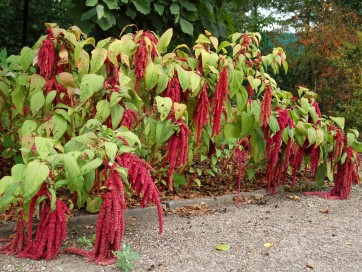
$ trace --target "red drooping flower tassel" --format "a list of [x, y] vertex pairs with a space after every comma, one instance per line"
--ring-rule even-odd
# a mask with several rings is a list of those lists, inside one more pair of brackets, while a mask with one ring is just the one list
[[48, 29], [49, 34], [45, 40], [44, 39], [38, 53], [38, 64], [40, 72], [40, 76], [41, 74], [45, 79], [49, 79], [53, 77], [56, 67], [56, 59], [55, 48], [54, 44], [52, 40], [53, 36], [52, 30]]
[[125, 126], [130, 130], [132, 128], [133, 124], [133, 123], [137, 123], [139, 119], [138, 115], [136, 111], [132, 109], [129, 109], [125, 110], [123, 117], [121, 121], [120, 126], [124, 125]]
[[116, 158], [119, 165], [128, 169], [128, 180], [138, 196], [142, 196], [141, 205], [142, 208], [147, 207], [150, 202], [156, 204], [157, 208], [159, 220], [159, 232], [162, 233], [163, 229], [163, 223], [162, 208], [159, 197], [159, 192], [157, 187], [154, 183], [149, 171], [154, 171], [152, 167], [145, 161], [141, 159], [132, 153], [124, 153]]
[[26, 240], [24, 231], [25, 223], [24, 217], [24, 213], [21, 213], [17, 221], [15, 230], [15, 234], [11, 241], [5, 245], [1, 247], [0, 248], [0, 253], [5, 254], [15, 255], [22, 251], [24, 249]]
[[119, 78], [119, 68], [115, 65], [107, 58], [105, 62], [105, 63], [107, 74], [108, 75], [104, 83], [104, 88], [105, 90], [109, 89], [112, 91], [118, 91], [120, 90], [116, 87], [120, 85]]
[[202, 131], [203, 127], [207, 124], [208, 120], [209, 99], [208, 97], [207, 90], [207, 86], [206, 80], [200, 93], [199, 94], [196, 104], [196, 108], [194, 112], [194, 116], [195, 124], [197, 129], [196, 146], [197, 148], [199, 145]]
[[226, 103], [228, 96], [229, 92], [228, 87], [228, 67], [224, 66], [220, 74], [219, 80], [216, 86], [216, 90], [214, 100], [214, 104], [213, 113], [214, 117], [212, 131], [212, 138], [216, 133], [216, 135], [220, 134], [221, 128], [221, 118], [223, 111], [223, 106], [224, 100]]
[[334, 176], [334, 186], [331, 191], [327, 193], [321, 192], [306, 192], [305, 195], [318, 195], [328, 199], [337, 199], [341, 200], [346, 199], [349, 197], [351, 191], [351, 187], [357, 177], [359, 178], [359, 175], [355, 171], [355, 164], [352, 160], [354, 152], [352, 147], [345, 147], [343, 151], [346, 153], [346, 158], [344, 162], [339, 161], [337, 165], [337, 171]]
[[108, 162], [106, 162], [106, 166], [103, 170], [103, 175], [106, 175], [109, 169], [109, 175], [104, 184], [105, 187], [107, 187], [101, 196], [103, 200], [99, 213], [97, 223], [95, 244], [92, 251], [88, 251], [73, 247], [65, 249], [67, 253], [80, 255], [88, 258], [89, 260], [102, 265], [108, 265], [114, 263], [116, 259], [112, 252], [113, 251], [117, 251], [121, 248], [121, 243], [124, 232], [124, 217], [123, 212], [126, 208], [123, 184], [120, 173], [115, 169], [119, 166], [115, 164], [110, 168]]
[[26, 248], [17, 255], [20, 257], [35, 259], [42, 259], [44, 258], [48, 260], [55, 258], [58, 253], [60, 253], [61, 242], [66, 239], [66, 226], [67, 220], [66, 216], [71, 214], [68, 207], [61, 201], [56, 197], [56, 206], [54, 211], [51, 211], [49, 199], [43, 201], [40, 205], [40, 219], [37, 230], [35, 238], [25, 247]]
[[173, 176], [175, 169], [180, 166], [186, 164], [187, 160], [188, 143], [188, 139], [190, 132], [188, 127], [181, 118], [175, 122], [175, 126], [176, 125], [180, 124], [179, 132], [174, 134], [169, 138], [168, 143], [168, 151], [166, 159], [169, 163], [168, 180], [168, 184], [169, 190], [173, 190]]
[[274, 185], [273, 192], [274, 194], [276, 192], [276, 188], [279, 182], [280, 178], [275, 175], [277, 172], [279, 176], [279, 169], [276, 168], [277, 160], [281, 168], [283, 165], [281, 159], [278, 159], [280, 155], [279, 152], [281, 147], [282, 139], [282, 134], [284, 130], [288, 125], [290, 123], [289, 110], [285, 110], [279, 109], [277, 114], [279, 115], [277, 120], [279, 125], [280, 130], [273, 136], [267, 140], [267, 153], [266, 157], [268, 160], [266, 175], [266, 179], [268, 183], [267, 192], [270, 190], [271, 182], [274, 181]]
[[262, 103], [261, 108], [260, 116], [259, 118], [259, 122], [262, 127], [266, 127], [268, 124], [269, 119], [272, 113], [271, 109], [272, 93], [272, 89], [270, 85], [266, 85]]
[[319, 118], [321, 117], [321, 113], [318, 102], [316, 101], [314, 101], [312, 105], [314, 107]]
[[242, 180], [243, 172], [246, 165], [247, 167], [246, 157], [246, 153], [250, 152], [250, 145], [249, 140], [248, 138], [244, 138], [240, 140], [238, 146], [237, 144], [236, 149], [238, 168], [238, 184], [237, 195], [237, 199], [239, 199], [241, 187], [241, 178]]
[[175, 74], [169, 82], [166, 90], [163, 94], [164, 97], [170, 97], [173, 103], [175, 102], [179, 102], [178, 103], [181, 101], [181, 92], [182, 92], [179, 80], [177, 76], [177, 75], [176, 71]]
[[316, 177], [317, 169], [319, 164], [320, 156], [320, 146], [318, 146], [315, 144], [314, 144], [311, 149], [310, 154], [310, 167], [311, 173], [314, 178]]
[[292, 181], [292, 187], [294, 188], [296, 180], [297, 173], [299, 170], [303, 162], [303, 161], [305, 150], [303, 147], [299, 147], [298, 144], [294, 144], [292, 147], [293, 156], [292, 167], [293, 180]]

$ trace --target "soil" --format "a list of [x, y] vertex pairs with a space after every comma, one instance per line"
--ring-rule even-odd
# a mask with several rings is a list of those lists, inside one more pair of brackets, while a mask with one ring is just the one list
[[[156, 214], [147, 212], [126, 219], [126, 229], [124, 241], [140, 254], [140, 258], [136, 263], [136, 271], [242, 271], [359, 271], [362, 266], [362, 232], [361, 224], [362, 208], [362, 185], [354, 185], [350, 199], [342, 201], [305, 196], [301, 193], [289, 192], [280, 189], [275, 196], [267, 195], [257, 201], [247, 201], [237, 204], [223, 204], [211, 207], [201, 203], [194, 206], [179, 208], [165, 214], [164, 234], [158, 235]], [[26, 259], [18, 259], [11, 256], [0, 255], [0, 263], [1, 271], [117, 271], [118, 267], [115, 265], [104, 267], [85, 262], [83, 258], [66, 254], [60, 254], [57, 259], [50, 261], [34, 261]], [[79, 238], [92, 241], [95, 228], [94, 224], [80, 227], [69, 226], [68, 237], [65, 246], [82, 245]], [[215, 245], [224, 244], [231, 246], [228, 251], [215, 250]]]

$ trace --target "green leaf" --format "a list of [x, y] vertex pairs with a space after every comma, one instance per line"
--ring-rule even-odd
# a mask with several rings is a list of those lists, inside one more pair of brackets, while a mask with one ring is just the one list
[[307, 113], [309, 112], [310, 108], [311, 107], [307, 98], [302, 97], [301, 100], [301, 106], [303, 110]]
[[92, 96], [96, 91], [100, 90], [103, 86], [104, 81], [104, 77], [100, 75], [92, 74], [88, 74], [83, 76], [82, 81], [80, 85], [80, 99], [83, 101]]
[[309, 128], [308, 131], [308, 136], [309, 146], [313, 145], [316, 141], [317, 136], [317, 132], [315, 128]]
[[345, 123], [345, 118], [341, 117], [334, 117], [330, 116], [330, 119], [336, 123], [341, 129], [344, 129]]
[[230, 245], [226, 244], [218, 244], [220, 245], [216, 245], [215, 248], [216, 250], [223, 251], [228, 251], [230, 249]]
[[172, 28], [168, 28], [170, 29], [166, 30], [160, 38], [157, 44], [157, 48], [160, 53], [165, 53], [173, 35], [173, 30]]
[[45, 160], [45, 158], [49, 155], [53, 148], [55, 142], [54, 139], [39, 137], [35, 137], [35, 143], [36, 149], [41, 158], [41, 159]]
[[157, 109], [160, 114], [160, 117], [161, 121], [165, 120], [169, 114], [171, 110], [172, 106], [172, 102], [171, 98], [167, 97], [162, 97], [158, 96], [154, 99], [156, 100]]
[[136, 0], [132, 1], [133, 4], [137, 10], [138, 11], [143, 14], [146, 15], [150, 13], [150, 3], [146, 0]]
[[92, 7], [96, 5], [98, 2], [98, 0], [87, 0], [86, 2], [86, 6]]
[[156, 125], [156, 135], [155, 137], [156, 143], [161, 145], [167, 141], [177, 130], [177, 127], [174, 126], [172, 121], [170, 120], [166, 120], [168, 121], [158, 121]]
[[104, 143], [105, 147], [106, 154], [110, 161], [113, 162], [115, 161], [115, 158], [117, 154], [118, 150], [117, 145], [114, 143], [108, 142], [106, 142]]
[[199, 75], [193, 72], [191, 72], [190, 81], [190, 85], [192, 93], [193, 92], [198, 89], [199, 85], [200, 87], [201, 77]]
[[97, 72], [102, 66], [104, 63], [107, 57], [107, 50], [103, 48], [99, 48], [97, 47], [91, 52], [92, 56], [90, 65], [91, 69], [90, 72], [93, 73]]
[[95, 213], [99, 212], [102, 202], [102, 197], [98, 196], [94, 196], [96, 197], [88, 197], [87, 201], [86, 210], [91, 213]]
[[171, 14], [176, 15], [180, 13], [180, 6], [176, 3], [172, 3], [170, 6], [170, 10]]
[[238, 126], [231, 124], [225, 124], [223, 131], [225, 138], [229, 139], [230, 138], [234, 138], [238, 139], [240, 136], [241, 131], [239, 126]]
[[268, 123], [269, 126], [271, 130], [275, 133], [277, 133], [280, 129], [278, 122], [275, 116], [270, 116]]
[[30, 102], [30, 107], [33, 114], [34, 115], [43, 107], [45, 102], [45, 98], [43, 92], [38, 92], [33, 95], [32, 96]]
[[58, 140], [63, 136], [67, 129], [67, 122], [61, 115], [55, 114], [54, 114], [51, 120], [51, 123], [54, 125], [53, 130], [53, 135], [55, 140]]
[[249, 136], [254, 126], [255, 120], [251, 113], [243, 112], [241, 114], [241, 133], [240, 138], [247, 137], [245, 136]]
[[31, 76], [30, 83], [30, 90], [31, 94], [33, 92], [41, 91], [43, 88], [46, 82], [44, 78], [40, 75], [38, 74], [34, 74]]
[[0, 179], [0, 195], [1, 195], [5, 192], [6, 192], [8, 187], [15, 182], [11, 176], [5, 176]]
[[180, 18], [180, 21], [181, 29], [183, 32], [192, 36], [194, 31], [194, 28], [192, 24], [188, 21], [182, 18]]
[[73, 155], [69, 154], [64, 154], [63, 156], [64, 168], [66, 176], [66, 178], [69, 182], [69, 188], [71, 192], [73, 192], [77, 190], [81, 190], [83, 186], [84, 179], [83, 178], [80, 174], [80, 169], [76, 159]]
[[[0, 203], [2, 211], [6, 211], [8, 206], [16, 199], [14, 195], [15, 193], [18, 189], [20, 185], [18, 184], [20, 183], [11, 183], [6, 189], [5, 193], [4, 194], [0, 199]], [[1, 179], [0, 182], [2, 181]]]
[[80, 171], [80, 175], [83, 175], [89, 172], [98, 168], [102, 165], [103, 161], [101, 158], [96, 158], [96, 159], [91, 161], [87, 163], [83, 166], [81, 167]]
[[102, 5], [97, 5], [96, 8], [97, 16], [98, 20], [102, 18], [104, 14], [104, 6]]
[[119, 8], [117, 1], [113, 0], [103, 0], [104, 4], [105, 2], [107, 6], [110, 10], [118, 10]]
[[124, 113], [124, 108], [119, 104], [115, 104], [111, 109], [111, 113], [112, 129], [114, 129], [114, 130], [118, 128], [121, 121], [123, 117]]
[[101, 122], [99, 123], [104, 123], [107, 118], [108, 118], [111, 113], [110, 107], [110, 103], [106, 100], [102, 100], [98, 102], [96, 106], [97, 112], [95, 118], [96, 119], [97, 119]]
[[193, 11], [197, 12], [198, 10], [195, 4], [187, 0], [178, 0], [178, 1], [181, 5], [183, 7], [188, 11]]
[[155, 10], [158, 14], [162, 16], [164, 12], [164, 5], [155, 3], [154, 6]]
[[37, 128], [37, 123], [35, 121], [31, 120], [25, 120], [19, 132], [20, 139], [27, 135], [31, 135], [33, 131]]
[[22, 195], [24, 199], [24, 203], [30, 201], [33, 196], [38, 192], [41, 186], [48, 176], [50, 171], [49, 167], [45, 164], [39, 161], [40, 160], [36, 160], [29, 163], [24, 170], [22, 187]]
[[34, 59], [35, 51], [32, 49], [28, 47], [24, 47], [21, 51], [20, 58], [21, 56], [21, 66], [24, 71], [26, 71], [32, 63], [33, 59]]
[[150, 90], [154, 88], [157, 84], [158, 80], [158, 71], [159, 65], [155, 65], [151, 60], [146, 67], [145, 80], [146, 86], [148, 90]]

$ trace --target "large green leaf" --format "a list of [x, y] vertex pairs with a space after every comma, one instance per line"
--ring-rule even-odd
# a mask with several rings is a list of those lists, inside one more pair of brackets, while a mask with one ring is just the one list
[[104, 63], [107, 57], [107, 50], [103, 48], [99, 48], [97, 47], [90, 53], [92, 54], [91, 63], [91, 68], [90, 72], [93, 73], [97, 72], [102, 66]]
[[39, 91], [41, 92], [38, 92], [33, 95], [32, 96], [30, 100], [30, 107], [33, 114], [34, 115], [43, 107], [45, 102], [45, 98], [43, 92]]
[[136, 0], [132, 1], [133, 4], [137, 10], [138, 11], [143, 14], [146, 15], [150, 13], [150, 2], [146, 0]]
[[252, 114], [246, 112], [242, 112], [241, 115], [241, 133], [240, 137], [242, 138], [250, 135], [251, 132], [254, 126], [255, 120]]
[[47, 138], [41, 137], [35, 137], [35, 143], [36, 149], [38, 153], [43, 160], [49, 155], [53, 148], [55, 142], [54, 139]]
[[111, 162], [114, 162], [118, 151], [117, 145], [114, 143], [108, 142], [106, 142], [104, 143], [105, 147], [106, 154], [108, 158]]
[[76, 159], [73, 155], [69, 154], [64, 154], [63, 156], [64, 168], [66, 176], [66, 178], [69, 182], [69, 187], [72, 193], [73, 192], [82, 188], [84, 179], [83, 178], [80, 174], [80, 169]]
[[188, 21], [182, 18], [180, 18], [180, 20], [181, 30], [185, 33], [191, 35], [193, 35], [194, 29], [193, 25]]
[[22, 197], [23, 195], [24, 202], [26, 202], [30, 201], [33, 196], [37, 193], [41, 186], [48, 176], [50, 171], [49, 167], [44, 163], [39, 161], [40, 160], [36, 160], [31, 162], [26, 166], [26, 167], [23, 174], [22, 193]]
[[32, 62], [34, 58], [35, 52], [34, 50], [28, 47], [24, 47], [21, 51], [21, 55], [20, 53], [21, 59], [21, 66], [24, 71], [26, 71], [32, 63]]
[[96, 91], [100, 90], [103, 86], [104, 81], [104, 77], [100, 75], [94, 74], [88, 74], [83, 76], [82, 81], [80, 85], [80, 97], [82, 101], [83, 101], [92, 96]]
[[62, 116], [58, 114], [54, 114], [51, 120], [51, 123], [54, 125], [53, 130], [53, 135], [55, 140], [58, 140], [63, 136], [67, 129], [67, 121]]
[[169, 114], [171, 110], [172, 106], [172, 102], [171, 98], [167, 97], [162, 97], [158, 96], [154, 99], [156, 100], [157, 108], [158, 112], [160, 113], [160, 117], [161, 121], [165, 120]]
[[173, 30], [174, 29], [170, 28], [165, 32], [164, 32], [162, 36], [160, 38], [157, 44], [157, 48], [160, 53], [165, 53], [170, 42], [173, 34]]
[[106, 100], [102, 100], [98, 102], [96, 107], [97, 111], [95, 118], [97, 119], [102, 123], [108, 118], [111, 113], [110, 106], [109, 102]]
[[153, 89], [157, 84], [158, 80], [158, 75], [159, 65], [155, 65], [152, 61], [150, 61], [146, 68], [145, 78], [146, 88], [149, 90]]
[[340, 128], [344, 129], [345, 122], [345, 118], [341, 117], [334, 117], [330, 116], [330, 119], [336, 123]]
[[100, 166], [102, 165], [103, 161], [101, 158], [97, 158], [87, 163], [83, 166], [82, 166], [80, 170], [81, 170], [80, 175], [83, 175], [91, 171], [96, 169]]

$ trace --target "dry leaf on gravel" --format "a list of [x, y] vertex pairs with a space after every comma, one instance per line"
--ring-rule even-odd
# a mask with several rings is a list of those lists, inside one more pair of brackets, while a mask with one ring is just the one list
[[272, 242], [268, 242], [264, 244], [264, 247], [268, 248], [273, 246], [273, 243]]
[[309, 259], [307, 262], [306, 266], [309, 268], [313, 269], [315, 266], [315, 264], [313, 260]]
[[167, 214], [178, 214], [181, 216], [187, 217], [198, 216], [211, 213], [213, 213], [217, 210], [213, 209], [209, 208], [209, 207], [206, 203], [202, 202], [202, 203], [189, 206], [179, 207], [167, 212]]
[[300, 201], [300, 197], [296, 195], [290, 195], [286, 197], [294, 201]]

